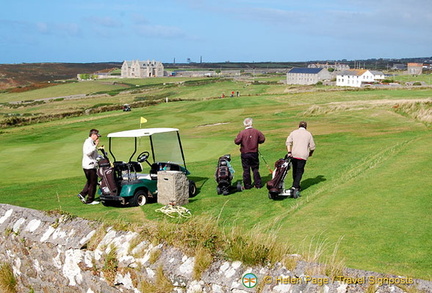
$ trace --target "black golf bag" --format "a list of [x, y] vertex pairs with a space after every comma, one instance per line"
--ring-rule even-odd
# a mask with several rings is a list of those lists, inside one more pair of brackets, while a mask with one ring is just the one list
[[117, 182], [116, 177], [117, 175], [115, 169], [111, 164], [107, 155], [103, 148], [99, 148], [103, 156], [99, 158], [98, 163], [99, 168], [97, 170], [97, 175], [101, 178], [100, 183], [100, 190], [104, 195], [108, 195], [117, 196], [119, 188]]
[[233, 175], [230, 169], [230, 164], [231, 158], [229, 154], [227, 155], [221, 156], [218, 160], [218, 162], [215, 175], [215, 179], [218, 184], [217, 187], [217, 193], [220, 194], [227, 195], [229, 194], [229, 190], [231, 186]]
[[267, 182], [267, 188], [269, 191], [268, 195], [270, 199], [276, 199], [280, 196], [284, 196], [286, 197], [291, 196], [291, 189], [285, 189], [284, 182], [286, 176], [288, 172], [291, 167], [291, 157], [286, 155], [284, 159], [278, 159], [275, 163], [275, 170], [271, 180]]
[[[230, 192], [232, 188], [232, 183], [234, 171], [230, 163], [232, 157], [228, 154], [223, 156], [219, 157], [215, 175], [215, 179], [218, 185], [217, 186], [217, 193], [219, 194], [228, 195]], [[237, 191], [241, 191], [241, 182], [237, 182]]]

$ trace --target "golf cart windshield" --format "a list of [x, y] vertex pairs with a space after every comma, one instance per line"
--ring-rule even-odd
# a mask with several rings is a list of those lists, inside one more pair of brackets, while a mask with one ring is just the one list
[[113, 146], [112, 138], [132, 138], [134, 142], [133, 145], [125, 146], [125, 140], [120, 144], [116, 142], [116, 149], [120, 147], [119, 152], [116, 150], [115, 153], [123, 153], [127, 149], [129, 149], [128, 156], [130, 156], [129, 161], [132, 161], [134, 156], [138, 155], [141, 151], [149, 151], [154, 162], [170, 162], [185, 166], [184, 156], [180, 139], [179, 130], [175, 128], [149, 128], [147, 129], [138, 129], [112, 133], [108, 134], [111, 155], [115, 158], [112, 150]]
[[154, 160], [157, 162], [171, 162], [179, 164], [184, 165], [183, 154], [180, 142], [178, 135], [178, 132], [163, 132], [152, 135], [152, 141], [153, 145], [152, 148], [154, 151]]

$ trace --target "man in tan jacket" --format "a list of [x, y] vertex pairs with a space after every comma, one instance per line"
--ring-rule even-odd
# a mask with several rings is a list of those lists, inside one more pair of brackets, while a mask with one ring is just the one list
[[301, 121], [298, 129], [291, 132], [287, 138], [286, 143], [288, 154], [291, 158], [293, 174], [293, 180], [292, 189], [299, 194], [300, 189], [300, 184], [304, 170], [307, 160], [313, 153], [315, 149], [315, 145], [312, 134], [307, 130], [307, 122]]

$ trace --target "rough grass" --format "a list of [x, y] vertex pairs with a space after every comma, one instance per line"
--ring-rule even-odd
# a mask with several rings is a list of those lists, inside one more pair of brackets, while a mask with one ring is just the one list
[[175, 288], [174, 287], [171, 282], [164, 274], [162, 266], [159, 266], [156, 271], [156, 275], [155, 279], [156, 279], [154, 283], [149, 281], [145, 280], [141, 282], [140, 291], [140, 292], [147, 293], [162, 293], [171, 292]]
[[17, 281], [13, 273], [12, 266], [8, 263], [1, 263], [0, 266], [0, 292], [5, 293], [16, 293], [17, 291]]

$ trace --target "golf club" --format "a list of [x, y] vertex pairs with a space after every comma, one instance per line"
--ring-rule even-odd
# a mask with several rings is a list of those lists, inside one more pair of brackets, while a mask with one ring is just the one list
[[273, 171], [269, 166], [267, 162], [259, 150], [258, 152], [265, 163], [267, 167], [267, 168], [269, 171], [271, 175], [273, 172]]

